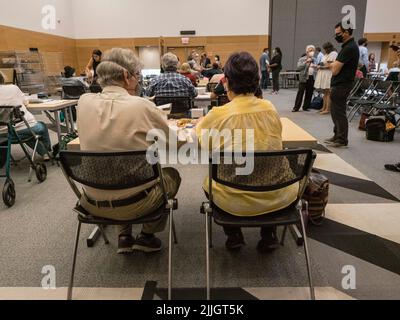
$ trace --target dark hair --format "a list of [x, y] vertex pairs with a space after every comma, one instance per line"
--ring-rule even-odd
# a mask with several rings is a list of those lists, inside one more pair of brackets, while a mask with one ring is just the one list
[[326, 54], [329, 54], [334, 51], [335, 51], [335, 49], [332, 43], [331, 42], [327, 42], [323, 45], [323, 49], [328, 53]]
[[215, 58], [219, 59], [217, 60], [220, 61], [220, 56], [219, 55], [215, 55]]
[[3, 85], [5, 82], [5, 80], [3, 75], [0, 71], [0, 85]]
[[64, 66], [64, 72], [65, 78], [71, 78], [75, 72], [75, 69], [74, 68], [70, 66], [66, 66], [65, 68]]
[[371, 61], [372, 57], [373, 55], [375, 60], [376, 56], [374, 53], [370, 53], [369, 56], [369, 61]]
[[212, 65], [213, 69], [219, 69], [220, 66], [219, 65], [217, 62], [214, 62]]
[[258, 86], [255, 92], [255, 96], [260, 99], [264, 99], [262, 90], [260, 86]]
[[322, 52], [321, 47], [316, 47], [316, 49], [315, 50], [319, 52], [321, 52], [321, 50]]
[[[354, 29], [352, 27], [345, 28], [344, 29], [343, 24], [344, 23], [340, 22], [335, 26], [335, 29], [340, 27], [342, 31], [342, 32], [346, 32], [346, 31], [348, 32], [350, 36], [354, 34], [353, 33]], [[352, 26], [350, 22], [350, 21], [349, 19], [348, 24], [351, 26]]]
[[264, 48], [263, 51], [264, 52], [270, 50], [268, 48]]
[[368, 39], [366, 38], [360, 38], [358, 42], [359, 46], [361, 46], [367, 43], [368, 41]]
[[241, 52], [239, 53], [235, 53], [231, 55], [225, 65], [224, 72], [226, 77], [229, 81], [229, 89], [233, 91], [236, 94], [254, 94], [259, 86], [260, 84], [260, 79], [258, 63], [255, 60], [248, 52]]
[[280, 56], [282, 56], [282, 52], [280, 48], [281, 47], [276, 47], [275, 50]]
[[93, 50], [92, 54], [95, 55], [97, 55], [101, 57], [102, 55], [102, 51], [98, 50], [100, 49], [97, 49]]

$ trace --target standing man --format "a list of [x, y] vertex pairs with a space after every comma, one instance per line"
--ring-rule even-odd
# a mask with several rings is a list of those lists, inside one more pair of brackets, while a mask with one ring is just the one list
[[364, 76], [365, 79], [367, 76], [369, 64], [369, 53], [367, 48], [368, 44], [368, 40], [365, 38], [361, 38], [358, 42], [359, 46], [359, 50], [360, 54], [359, 64], [361, 65], [361, 70]]
[[332, 72], [333, 76], [331, 84], [331, 114], [334, 125], [334, 136], [330, 139], [326, 140], [325, 142], [335, 148], [346, 147], [348, 146], [348, 128], [349, 126], [346, 111], [347, 99], [353, 87], [360, 56], [360, 51], [353, 37], [353, 29], [349, 26], [343, 26], [342, 21], [335, 26], [335, 38], [338, 43], [342, 43], [342, 49], [339, 54], [336, 61], [330, 64], [329, 67]]
[[268, 89], [269, 81], [269, 75], [268, 68], [270, 61], [268, 48], [265, 48], [260, 58], [261, 81], [261, 87], [263, 90]]

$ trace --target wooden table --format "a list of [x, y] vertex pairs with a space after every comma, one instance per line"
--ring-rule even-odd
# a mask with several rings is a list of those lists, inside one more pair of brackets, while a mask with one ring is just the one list
[[[302, 147], [307, 148], [314, 148], [318, 146], [318, 140], [311, 135], [288, 118], [281, 118], [283, 128], [282, 137], [284, 148], [298, 148]], [[80, 144], [79, 137], [68, 144], [68, 150], [80, 150]], [[193, 142], [195, 138], [195, 129], [186, 129], [187, 141], [189, 142]]]
[[[78, 100], [55, 100], [51, 101], [42, 103], [33, 103], [28, 105], [27, 109], [32, 112], [39, 111], [44, 112], [49, 118], [56, 126], [57, 130], [58, 141], [60, 142], [61, 138], [61, 128], [59, 115], [60, 111], [66, 111], [65, 116], [66, 126], [69, 133], [75, 131], [73, 118], [72, 113], [72, 107], [77, 105]], [[54, 118], [50, 116], [50, 112], [54, 114]]]

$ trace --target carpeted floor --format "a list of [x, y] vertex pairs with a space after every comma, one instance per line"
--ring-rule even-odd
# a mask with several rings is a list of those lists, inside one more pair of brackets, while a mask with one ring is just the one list
[[[321, 298], [400, 299], [400, 205], [400, 175], [383, 170], [384, 163], [400, 161], [400, 137], [396, 137], [394, 142], [387, 144], [367, 141], [363, 132], [358, 131], [356, 120], [351, 126], [349, 149], [318, 151], [319, 155], [316, 165], [331, 179], [330, 204], [327, 211], [327, 219], [323, 226], [309, 228], [313, 273], [316, 288], [331, 288], [321, 292]], [[42, 268], [49, 265], [55, 267], [57, 288], [66, 287], [68, 283], [76, 225], [76, 219], [71, 210], [76, 201], [58, 167], [48, 165], [48, 179], [44, 184], [27, 183], [28, 168], [22, 163], [13, 170], [13, 178], [17, 187], [17, 204], [10, 210], [0, 204], [0, 286], [0, 299], [9, 296], [25, 298], [43, 297], [37, 291], [24, 289], [31, 287], [40, 287], [43, 279]], [[303, 251], [288, 236], [286, 246], [267, 256], [259, 255], [255, 249], [259, 236], [257, 230], [245, 230], [246, 246], [241, 252], [234, 254], [227, 252], [224, 247], [225, 238], [219, 227], [213, 226], [214, 245], [211, 252], [212, 272], [212, 283], [215, 288], [226, 288], [215, 293], [217, 298], [307, 298], [307, 292], [300, 288], [308, 286]], [[149, 281], [157, 282], [156, 286], [152, 286], [153, 298], [164, 298], [167, 281], [167, 250], [151, 255], [136, 253], [129, 256], [117, 256], [116, 251], [116, 234], [113, 228], [108, 228], [107, 233], [112, 241], [107, 247], [100, 239], [93, 248], [86, 248], [85, 239], [93, 230], [84, 226], [79, 248], [75, 282], [75, 287], [94, 288], [145, 288]], [[174, 282], [178, 298], [199, 297], [205, 284], [205, 273], [204, 216], [200, 215], [199, 209], [204, 197], [201, 187], [203, 180], [207, 173], [207, 167], [178, 165], [183, 181], [178, 195], [180, 206], [175, 216], [179, 244], [173, 248]], [[283, 90], [278, 96], [264, 95], [275, 104], [282, 116], [290, 118], [321, 141], [331, 136], [332, 124], [329, 116], [321, 116], [313, 112], [291, 113], [296, 91]], [[356, 290], [346, 290], [342, 288], [343, 266], [354, 266], [356, 273]], [[166, 244], [168, 233], [164, 233], [160, 237]], [[122, 297], [126, 293], [120, 292], [114, 297]], [[140, 292], [130, 298], [140, 298]]]

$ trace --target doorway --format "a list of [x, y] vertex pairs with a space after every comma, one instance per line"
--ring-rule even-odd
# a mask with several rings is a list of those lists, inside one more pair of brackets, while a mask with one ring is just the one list
[[200, 54], [205, 51], [205, 46], [189, 47], [184, 46], [186, 47], [167, 47], [167, 52], [170, 52], [176, 55], [181, 63], [187, 62], [188, 57], [192, 50], [196, 50], [196, 52]]

